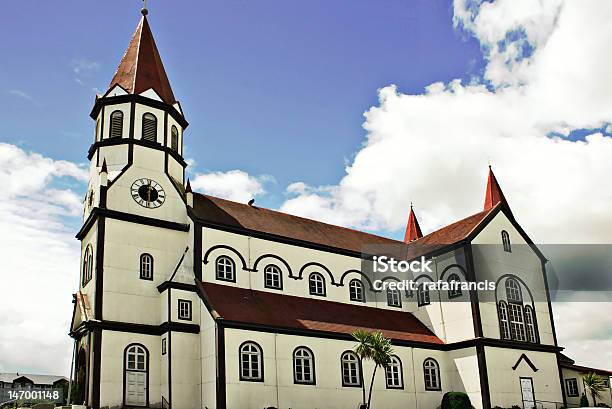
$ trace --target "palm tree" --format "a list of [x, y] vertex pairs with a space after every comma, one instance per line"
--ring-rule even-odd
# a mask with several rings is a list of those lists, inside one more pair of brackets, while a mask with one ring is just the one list
[[605, 389], [603, 379], [599, 376], [593, 372], [586, 374], [583, 378], [583, 382], [585, 389], [589, 391], [593, 399], [593, 406], [596, 406], [596, 397], [599, 397], [601, 392]]
[[355, 351], [362, 361], [368, 359], [372, 360], [375, 365], [371, 380], [367, 403], [365, 401], [365, 383], [362, 381], [363, 399], [363, 403], [366, 408], [370, 408], [374, 381], [378, 366], [386, 368], [391, 360], [391, 356], [393, 352], [390, 340], [384, 337], [381, 332], [370, 333], [362, 330], [358, 330], [352, 335], [358, 342], [355, 348]]

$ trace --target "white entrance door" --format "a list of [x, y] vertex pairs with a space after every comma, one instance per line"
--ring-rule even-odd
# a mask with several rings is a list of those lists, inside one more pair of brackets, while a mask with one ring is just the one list
[[126, 371], [126, 377], [125, 404], [129, 406], [146, 406], [146, 372], [140, 372]]
[[522, 393], [523, 407], [525, 409], [531, 409], [536, 408], [534, 391], [533, 386], [533, 382], [531, 378], [520, 378], [521, 392]]

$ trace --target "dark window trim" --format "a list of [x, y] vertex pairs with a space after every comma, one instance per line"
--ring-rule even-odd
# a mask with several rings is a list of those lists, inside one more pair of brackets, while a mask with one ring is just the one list
[[[143, 344], [137, 343], [131, 343], [126, 346], [124, 350], [123, 357], [123, 398], [122, 396], [123, 407], [127, 406], [126, 405], [126, 401], [127, 373], [128, 371], [133, 372], [146, 372], [146, 385], [145, 390], [146, 392], [145, 405], [143, 406], [130, 405], [137, 407], [149, 407], [149, 391], [150, 369], [150, 355], [148, 350]], [[127, 359], [127, 353], [129, 349], [134, 346], [138, 346], [144, 349], [146, 358], [145, 365], [145, 371], [137, 370], [128, 370], [126, 365]]]
[[[178, 299], [177, 302], [177, 316], [179, 320], [183, 320], [190, 321], [192, 320], [192, 300]], [[181, 317], [181, 303], [186, 303], [188, 306], [188, 315], [186, 318], [185, 316]]]
[[[388, 287], [385, 294], [386, 294], [387, 302], [387, 306], [397, 308], [402, 308], [402, 306], [401, 291], [397, 289], [393, 290], [392, 289]], [[397, 293], [398, 304], [391, 304], [389, 299], [389, 295], [392, 291]]]
[[[237, 276], [236, 268], [236, 264], [233, 259], [229, 256], [225, 255], [219, 255], [215, 260], [215, 276], [216, 280], [220, 281], [231, 282], [235, 283], [236, 281], [236, 274]], [[219, 274], [218, 265], [220, 259], [222, 259], [223, 258], [227, 259], [231, 262], [232, 268], [232, 278], [228, 279], [224, 277], [220, 277]]]
[[[577, 378], [567, 378], [566, 380], [565, 378], [565, 383], [567, 395], [569, 397], [576, 397], [580, 396], [579, 394]], [[570, 389], [569, 387], [570, 381], [573, 381], [575, 384], [576, 388], [576, 393], [574, 394], [570, 393]]]
[[[360, 358], [353, 350], [347, 350], [341, 353], [340, 360], [340, 367], [341, 371], [340, 371], [342, 382], [342, 387], [350, 387], [361, 388], [363, 384], [363, 376], [362, 363]], [[358, 384], [346, 384], [344, 374], [343, 357], [347, 354], [354, 355], [357, 359], [358, 379]]]
[[[315, 356], [312, 350], [306, 346], [301, 345], [295, 348], [292, 355], [293, 357], [293, 372], [294, 384], [305, 385], [316, 385], [316, 379], [315, 360]], [[311, 359], [312, 367], [311, 366], [312, 381], [298, 381], [296, 377], [296, 352], [300, 349], [304, 349], [308, 351], [311, 355]]]
[[[144, 280], [153, 281], [154, 273], [154, 260], [153, 256], [149, 253], [142, 253], [140, 257], [140, 279]], [[150, 274], [151, 272], [150, 277], [143, 276], [143, 260], [146, 256], [150, 257], [151, 263], [150, 270], [151, 268]]]
[[94, 260], [93, 255], [93, 247], [91, 243], [88, 243], [85, 250], [83, 258], [82, 267], [82, 286], [83, 288], [90, 282], [93, 277], [93, 268], [92, 264]]
[[[437, 360], [431, 357], [427, 357], [423, 362], [423, 379], [426, 392], [427, 391], [441, 391], [442, 389], [441, 374], [440, 366]], [[425, 368], [425, 364], [429, 361], [430, 361], [434, 362], [436, 366], [436, 370], [438, 381], [438, 388], [428, 387], [426, 381]]]
[[[355, 278], [350, 280], [348, 284], [349, 292], [349, 297], [350, 301], [360, 302], [365, 303], [366, 301], [365, 287], [361, 281], [360, 279]], [[354, 298], [352, 295], [351, 290], [351, 284], [354, 282], [358, 282], [361, 289], [361, 295], [362, 295], [361, 299]]]
[[[172, 125], [171, 128], [171, 135], [170, 148], [176, 152], [178, 153], [179, 151], [179, 133], [178, 128], [176, 125]], [[175, 136], [176, 138], [176, 146], [174, 146]]]
[[389, 389], [404, 389], [403, 368], [403, 364], [401, 360], [397, 355], [393, 355], [392, 358], [398, 359], [397, 360], [399, 364], [399, 374], [400, 386], [393, 386], [389, 385], [386, 370], [387, 372], [387, 368], [385, 368], [385, 380], [386, 388]]
[[[416, 294], [417, 298], [417, 306], [420, 307], [424, 306], [431, 305], [431, 296], [429, 293], [429, 289], [425, 289], [425, 285], [426, 284], [422, 283], [418, 286]], [[420, 295], [420, 293], [427, 293], [427, 302], [422, 302]]]
[[[238, 351], [239, 369], [239, 380], [246, 382], [264, 382], [264, 356], [263, 349], [257, 342], [248, 340], [240, 344]], [[246, 378], [243, 376], [242, 365], [242, 349], [246, 344], [250, 344], [255, 345], [259, 352], [260, 364], [260, 376], [257, 378]]]
[[[124, 114], [122, 110], [117, 109], [112, 112], [111, 113], [109, 117], [110, 121], [108, 139], [118, 139], [123, 138], [123, 128]], [[113, 136], [113, 131], [115, 127], [114, 125], [113, 118], [117, 113], [120, 114], [121, 122], [120, 120], [119, 135], [114, 137]]]
[[[263, 271], [264, 281], [264, 288], [272, 289], [277, 290], [283, 290], [283, 276], [282, 269], [278, 266], [275, 264], [268, 264], [264, 267]], [[279, 272], [279, 286], [277, 287], [267, 285], [266, 276], [267, 273], [266, 270], [268, 267], [272, 267], [276, 268]]]
[[506, 230], [502, 230], [501, 232], [502, 242], [503, 248], [505, 252], [511, 253], [512, 251], [512, 247], [509, 234]]
[[[326, 282], [325, 278], [322, 273], [317, 272], [313, 272], [309, 274], [308, 282], [309, 294], [312, 295], [320, 297], [326, 297]], [[310, 283], [311, 285], [311, 280], [313, 276], [314, 276], [317, 275], [321, 277], [323, 285], [323, 292], [321, 293], [317, 293], [313, 292]]]
[[455, 290], [449, 289], [448, 292], [448, 298], [451, 299], [457, 298], [462, 296], [463, 294], [460, 286], [461, 282], [461, 280], [458, 274], [456, 273], [451, 273], [446, 281], [450, 284], [452, 282], [457, 282], [459, 283], [459, 287]]
[[161, 349], [161, 353], [162, 355], [166, 355], [167, 351], [167, 340], [164, 336], [164, 338], [162, 338]]

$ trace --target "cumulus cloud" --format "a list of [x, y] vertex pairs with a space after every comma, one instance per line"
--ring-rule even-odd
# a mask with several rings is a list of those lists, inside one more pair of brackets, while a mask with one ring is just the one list
[[[71, 343], [67, 335], [72, 310], [71, 293], [76, 289], [79, 263], [79, 243], [74, 238], [74, 231], [66, 226], [66, 221], [82, 212], [82, 200], [73, 190], [54, 187], [55, 182], [66, 178], [77, 186], [87, 179], [87, 171], [72, 163], [54, 160], [34, 153], [28, 153], [13, 145], [0, 143], [0, 197], [0, 257], [2, 264], [0, 271], [0, 280], [12, 289], [3, 292], [0, 313], [0, 371], [29, 371], [68, 374], [71, 349]], [[34, 355], [34, 351], [46, 351]]]
[[204, 193], [240, 202], [246, 202], [251, 199], [261, 195], [265, 193], [264, 184], [273, 179], [268, 176], [261, 176], [257, 177], [240, 170], [232, 170], [225, 172], [215, 172], [204, 174], [197, 174], [191, 183], [193, 189]]

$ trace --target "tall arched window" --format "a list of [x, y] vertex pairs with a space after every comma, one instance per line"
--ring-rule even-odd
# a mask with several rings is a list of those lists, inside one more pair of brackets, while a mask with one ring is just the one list
[[417, 300], [418, 306], [425, 306], [430, 304], [430, 297], [429, 290], [425, 284], [426, 283], [421, 283], [417, 288]]
[[149, 406], [148, 390], [149, 354], [147, 349], [142, 344], [132, 344], [127, 346], [124, 352], [124, 406]]
[[462, 295], [462, 291], [460, 287], [461, 282], [459, 277], [458, 274], [452, 273], [454, 274], [449, 275], [447, 282], [448, 280], [448, 282], [451, 286], [449, 290], [448, 291], [448, 298], [451, 299], [459, 297]]
[[314, 355], [310, 349], [306, 347], [299, 347], [294, 350], [293, 356], [294, 370], [294, 383], [299, 384], [315, 384], [315, 376]]
[[142, 117], [142, 139], [153, 142], [157, 142], [157, 120], [156, 116], [151, 113], [145, 113]]
[[123, 112], [119, 110], [111, 112], [110, 119], [110, 123], [109, 138], [121, 138], [123, 133]]
[[505, 286], [506, 291], [506, 295], [508, 302], [521, 303], [523, 302], [522, 294], [520, 286], [517, 280], [513, 278], [507, 278]]
[[326, 294], [325, 281], [324, 277], [319, 273], [315, 272], [310, 274], [309, 279], [309, 293], [312, 295], [325, 296]]
[[177, 152], [178, 152], [178, 144], [179, 134], [178, 129], [174, 124], [171, 128], [171, 149]]
[[437, 391], [441, 390], [440, 373], [439, 366], [436, 360], [432, 358], [429, 358], [424, 361], [423, 365], [424, 377], [425, 389], [432, 391]]
[[350, 300], [353, 301], [365, 302], [365, 296], [364, 287], [361, 281], [357, 279], [352, 279], [349, 283], [349, 290]]
[[537, 333], [535, 324], [535, 320], [533, 311], [532, 307], [528, 305], [524, 307], [524, 312], [526, 328], [527, 342], [537, 343]]
[[240, 363], [240, 380], [247, 381], [263, 381], [263, 353], [261, 347], [254, 342], [249, 341], [242, 344], [239, 349]]
[[498, 305], [499, 316], [500, 324], [500, 334], [502, 339], [511, 339], [509, 323], [508, 317], [507, 304], [505, 301], [500, 301]]
[[264, 285], [266, 288], [277, 289], [282, 289], [282, 276], [280, 268], [275, 265], [271, 264], [264, 267]]
[[235, 282], [235, 263], [230, 257], [226, 256], [221, 256], [216, 259], [215, 268], [216, 266], [216, 277], [218, 280]]
[[140, 257], [140, 278], [147, 280], [153, 280], [153, 257], [147, 253], [143, 253]]
[[388, 306], [396, 307], [400, 307], [402, 306], [401, 301], [401, 294], [399, 290], [395, 288], [394, 289], [387, 287], [386, 293]]
[[511, 244], [509, 235], [507, 231], [503, 230], [501, 233], [502, 242], [504, 251], [509, 252], [511, 252]]
[[93, 274], [93, 247], [89, 244], [88, 244], [85, 251], [83, 258], [82, 284], [83, 288], [91, 279]]
[[400, 359], [396, 356], [391, 356], [391, 358], [386, 368], [385, 367], [386, 375], [386, 387], [389, 389], [399, 389], [403, 388], [403, 380], [402, 365]]
[[360, 387], [362, 382], [360, 362], [358, 357], [353, 351], [347, 351], [342, 354], [341, 359], [342, 381], [343, 386]]

